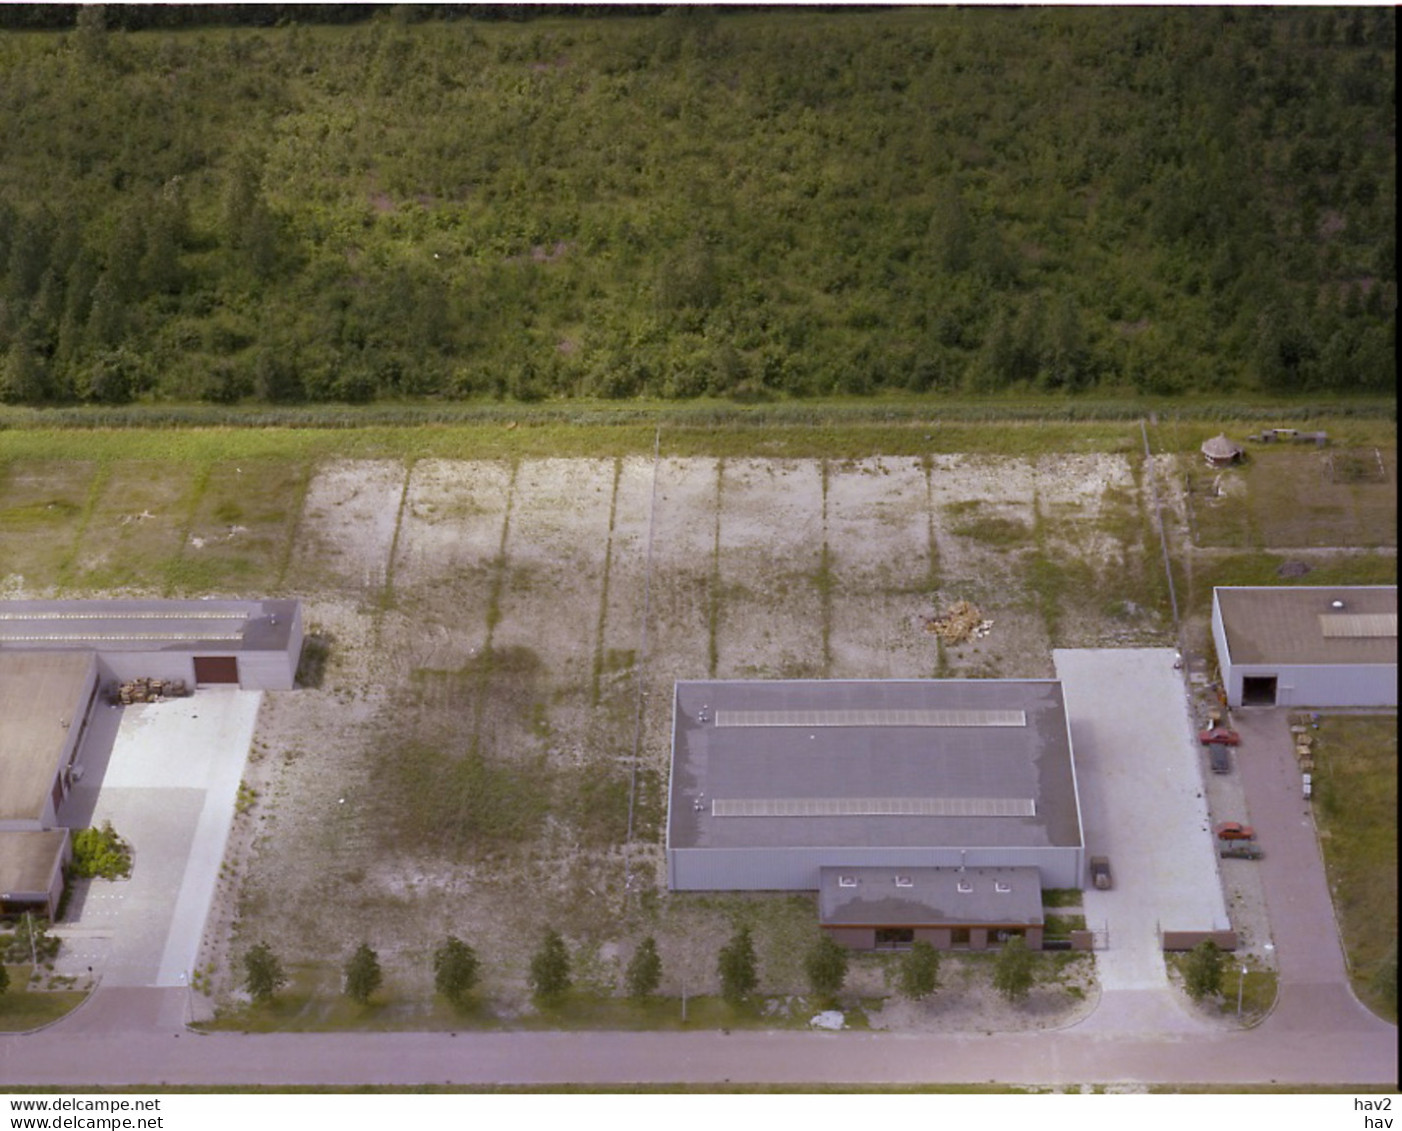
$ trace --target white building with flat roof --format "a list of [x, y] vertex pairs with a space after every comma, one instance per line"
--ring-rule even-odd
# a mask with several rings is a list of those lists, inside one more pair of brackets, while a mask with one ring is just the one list
[[1223, 685], [1229, 706], [1352, 707], [1397, 707], [1397, 590], [1396, 586], [1273, 586], [1265, 587], [1220, 587], [1213, 590], [1212, 629]]

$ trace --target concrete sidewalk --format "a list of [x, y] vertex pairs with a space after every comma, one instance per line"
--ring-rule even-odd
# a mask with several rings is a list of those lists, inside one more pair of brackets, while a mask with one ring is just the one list
[[80, 885], [63, 928], [73, 934], [61, 952], [56, 973], [86, 978], [89, 966], [104, 986], [183, 986], [191, 974], [210, 907], [261, 700], [261, 692], [204, 688], [189, 698], [95, 712], [98, 724], [88, 742], [111, 745], [84, 751], [85, 776], [60, 813], [60, 820], [75, 826], [111, 821], [115, 830], [133, 845], [132, 878], [121, 881], [91, 880]]

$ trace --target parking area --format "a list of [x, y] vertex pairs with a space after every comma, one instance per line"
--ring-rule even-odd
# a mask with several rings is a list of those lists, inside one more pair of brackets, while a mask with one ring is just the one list
[[1088, 927], [1107, 931], [1106, 948], [1096, 956], [1103, 990], [1160, 988], [1168, 983], [1159, 939], [1161, 930], [1220, 930], [1230, 928], [1211, 831], [1203, 779], [1204, 766], [1192, 728], [1181, 671], [1174, 669], [1176, 653], [1170, 649], [1085, 649], [1053, 652], [1057, 677], [1063, 681], [1074, 747], [1087, 853], [1110, 857], [1115, 883], [1109, 891], [1085, 890], [1083, 905]]
[[134, 864], [131, 879], [79, 881], [60, 932], [65, 938], [56, 973], [84, 977], [89, 970], [107, 986], [180, 986], [189, 978], [209, 911], [262, 696], [262, 692], [203, 688], [190, 698], [118, 708], [96, 705], [81, 755], [84, 774], [59, 813], [60, 822], [75, 828], [107, 822], [133, 846]]

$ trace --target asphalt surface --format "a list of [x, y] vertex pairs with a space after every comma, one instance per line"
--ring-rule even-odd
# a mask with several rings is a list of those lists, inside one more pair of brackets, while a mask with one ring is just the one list
[[1309, 800], [1305, 800], [1286, 709], [1246, 709], [1233, 712], [1231, 722], [1243, 739], [1237, 750], [1237, 765], [1247, 794], [1248, 816], [1265, 851], [1257, 866], [1261, 869], [1281, 985], [1281, 1000], [1271, 1020], [1276, 1027], [1329, 1030], [1350, 1025], [1363, 1009], [1352, 993]]
[[[196, 1082], [208, 1085], [510, 1084], [723, 1083], [1005, 1083], [1026, 1085], [1194, 1083], [1396, 1084], [1396, 1030], [1359, 1013], [1347, 1029], [1298, 1028], [1271, 1020], [1254, 1030], [1148, 1036], [1068, 1031], [996, 1036], [773, 1032], [692, 1033], [548, 1032], [342, 1034], [200, 1035], [180, 1028], [180, 991], [113, 991], [99, 991], [87, 1023], [77, 1016], [42, 1035], [6, 1038], [0, 1045], [0, 1083], [162, 1086]], [[124, 1008], [136, 1014], [126, 1028], [107, 1028]], [[104, 993], [141, 995], [129, 1002], [98, 1002]]]

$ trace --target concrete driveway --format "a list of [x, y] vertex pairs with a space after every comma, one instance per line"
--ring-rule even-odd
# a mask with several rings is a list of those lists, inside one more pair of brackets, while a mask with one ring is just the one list
[[80, 883], [59, 934], [66, 939], [55, 972], [85, 977], [89, 967], [105, 986], [152, 987], [184, 985], [192, 971], [217, 880], [262, 693], [232, 689], [202, 689], [190, 698], [120, 708], [96, 707], [82, 753], [83, 777], [58, 814], [61, 822], [75, 828], [110, 820], [115, 830], [133, 845], [134, 865], [130, 880]]
[[1201, 775], [1201, 763], [1191, 726], [1182, 673], [1174, 668], [1176, 653], [1170, 649], [1056, 650], [1053, 655], [1058, 678], [1063, 681], [1071, 727], [1087, 852], [1110, 856], [1115, 881], [1112, 891], [1085, 890], [1083, 904], [1088, 927], [1107, 929], [1106, 948], [1096, 954], [1102, 991], [1163, 990], [1169, 986], [1158, 931], [1228, 929], [1230, 924], [1220, 882]]

